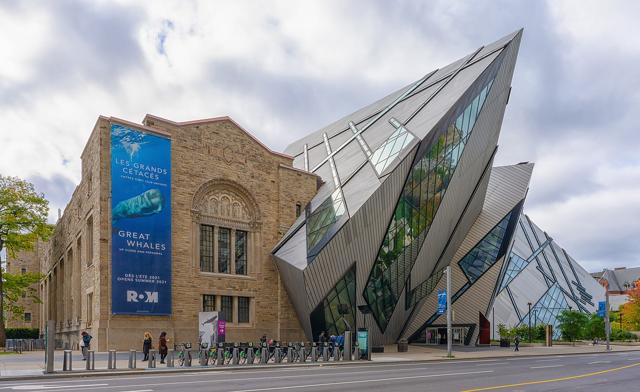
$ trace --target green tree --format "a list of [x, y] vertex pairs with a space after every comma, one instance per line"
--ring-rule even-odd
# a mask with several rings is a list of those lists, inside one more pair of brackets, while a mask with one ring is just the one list
[[598, 313], [592, 313], [588, 318], [587, 322], [585, 326], [584, 335], [586, 338], [593, 339], [597, 338], [600, 339], [604, 339], [606, 336], [604, 319], [596, 314]]
[[565, 310], [558, 316], [559, 326], [563, 339], [573, 342], [583, 336], [584, 331], [589, 319], [587, 315], [581, 312], [573, 310]]
[[[17, 252], [25, 250], [32, 250], [38, 239], [46, 240], [52, 232], [52, 226], [47, 223], [47, 218], [49, 209], [48, 203], [43, 194], [38, 194], [32, 184], [16, 177], [7, 177], [0, 175], [0, 252], [4, 250], [13, 257]], [[30, 285], [34, 283], [35, 276], [31, 274], [20, 276], [8, 274], [4, 277], [2, 267], [0, 264], [0, 310], [0, 347], [4, 347], [6, 338], [5, 329], [5, 310], [13, 314], [16, 299], [21, 298], [23, 292], [34, 298], [35, 293], [29, 291]]]

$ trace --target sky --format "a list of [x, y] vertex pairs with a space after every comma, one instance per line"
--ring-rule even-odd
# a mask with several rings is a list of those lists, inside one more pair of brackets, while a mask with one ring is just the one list
[[141, 122], [146, 112], [177, 121], [229, 115], [274, 150], [283, 151], [287, 143], [315, 130], [521, 27], [525, 29], [502, 130], [496, 164], [503, 166], [529, 160], [536, 163], [525, 208], [527, 214], [589, 271], [624, 266], [640, 266], [640, 144], [637, 109], [640, 102], [640, 23], [640, 2], [560, 1], [294, 1], [68, 1], [34, 2], [0, 0], [0, 173], [29, 179], [51, 201], [50, 221], [55, 221], [57, 209], [65, 206], [80, 179], [80, 155], [99, 114]]

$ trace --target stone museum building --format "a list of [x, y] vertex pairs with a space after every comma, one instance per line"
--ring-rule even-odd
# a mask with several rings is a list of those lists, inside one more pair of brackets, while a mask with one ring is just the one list
[[[13, 274], [32, 273], [40, 271], [40, 261], [43, 256], [45, 249], [45, 243], [38, 241], [34, 246], [33, 250], [17, 252], [16, 256], [7, 255], [6, 272]], [[23, 313], [8, 319], [6, 324], [7, 328], [40, 328], [40, 306], [27, 296], [18, 300], [18, 305], [23, 306]], [[40, 291], [38, 285], [34, 285], [34, 289], [38, 290], [38, 296]]]
[[[82, 155], [82, 179], [56, 226], [54, 235], [34, 257], [45, 277], [40, 286], [43, 302], [36, 320], [55, 320], [59, 345], [74, 347], [83, 329], [92, 334], [97, 350], [140, 348], [144, 330], [156, 335], [165, 330], [173, 343], [198, 342], [199, 312], [215, 311], [226, 324], [226, 341], [257, 341], [263, 334], [280, 341], [317, 340], [319, 333], [341, 334], [348, 328], [368, 327], [374, 345], [392, 344], [402, 339], [429, 344], [485, 344], [498, 337], [497, 325], [557, 325], [557, 317], [565, 308], [591, 314], [606, 292], [569, 254], [525, 214], [525, 203], [534, 164], [526, 162], [494, 168], [503, 118], [511, 96], [511, 84], [523, 30], [519, 30], [427, 75], [391, 94], [289, 144], [284, 154], [271, 151], [228, 117], [178, 123], [147, 114], [141, 124], [100, 116]], [[452, 284], [453, 335], [446, 337], [444, 316], [437, 311], [438, 293], [445, 287], [444, 270], [451, 266]]]
[[[155, 338], [164, 330], [173, 343], [198, 341], [198, 312], [217, 311], [225, 316], [227, 327], [226, 338], [230, 341], [254, 340], [263, 334], [278, 340], [303, 339], [303, 333], [270, 256], [270, 251], [316, 192], [319, 179], [315, 174], [293, 168], [291, 157], [270, 150], [228, 117], [178, 123], [147, 114], [142, 125], [107, 117], [99, 117], [82, 155], [82, 179], [60, 219], [40, 261], [44, 279], [41, 286], [43, 302], [40, 327], [43, 332], [47, 319], [56, 320], [56, 335], [61, 346], [76, 347], [81, 331], [87, 330], [93, 337], [95, 349], [127, 349], [141, 346], [143, 332], [149, 330]], [[112, 228], [111, 189], [111, 131], [114, 125], [170, 139], [171, 151], [171, 284], [170, 310], [168, 315], [114, 314], [112, 300], [112, 249], [110, 245]]]

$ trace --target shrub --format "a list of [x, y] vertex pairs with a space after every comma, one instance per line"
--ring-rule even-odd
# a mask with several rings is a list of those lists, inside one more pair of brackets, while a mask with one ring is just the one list
[[6, 339], [39, 339], [39, 328], [6, 328]]

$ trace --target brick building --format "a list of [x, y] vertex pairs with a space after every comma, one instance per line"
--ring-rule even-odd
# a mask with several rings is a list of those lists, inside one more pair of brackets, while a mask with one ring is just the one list
[[[56, 320], [57, 338], [62, 346], [76, 347], [81, 331], [86, 330], [93, 336], [95, 349], [127, 349], [141, 346], [143, 332], [148, 330], [156, 337], [164, 330], [173, 343], [198, 341], [198, 311], [220, 311], [227, 319], [227, 341], [257, 340], [262, 334], [283, 341], [303, 338], [303, 332], [281, 282], [275, 265], [270, 257], [270, 251], [317, 191], [319, 176], [292, 167], [292, 157], [270, 150], [228, 117], [177, 123], [147, 114], [142, 125], [114, 118], [99, 117], [82, 154], [82, 178], [63, 214], [40, 260], [40, 268], [45, 277], [41, 285], [43, 303], [40, 326], [48, 319]], [[111, 199], [111, 131], [114, 124], [151, 135], [158, 135], [171, 140], [170, 210], [171, 214], [171, 313], [160, 316], [114, 314], [111, 293], [112, 216]]]

